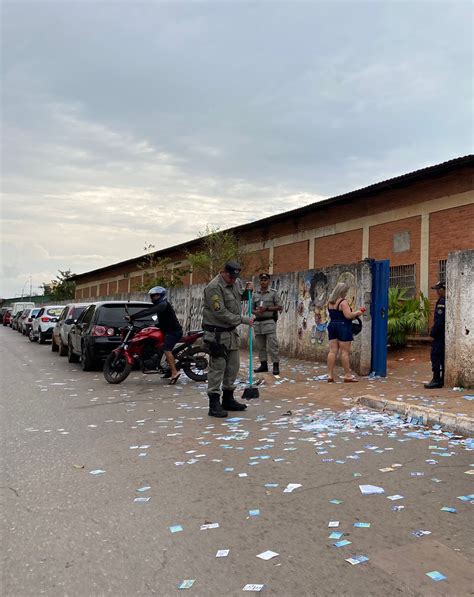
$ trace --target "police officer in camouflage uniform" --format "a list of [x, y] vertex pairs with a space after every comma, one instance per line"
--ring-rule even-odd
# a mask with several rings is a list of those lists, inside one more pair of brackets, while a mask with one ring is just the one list
[[[246, 405], [237, 402], [234, 398], [235, 381], [240, 369], [240, 338], [237, 328], [240, 324], [253, 325], [254, 317], [242, 316], [242, 300], [246, 299], [245, 290], [252, 290], [252, 285], [249, 281], [244, 289], [239, 279], [241, 270], [240, 264], [234, 262], [227, 262], [222, 270], [206, 287], [204, 291], [204, 300], [203, 319], [204, 341], [208, 344], [210, 351], [210, 359], [208, 377], [209, 416], [220, 417], [226, 417], [229, 411], [239, 411], [247, 409]], [[222, 387], [222, 405], [219, 399]]]
[[273, 375], [279, 375], [279, 361], [278, 342], [276, 332], [276, 322], [278, 318], [278, 313], [282, 311], [282, 307], [279, 295], [274, 289], [269, 288], [270, 276], [267, 272], [259, 274], [260, 288], [253, 294], [252, 307], [252, 311], [256, 316], [254, 327], [255, 331], [256, 347], [260, 361], [260, 367], [254, 370], [256, 372], [268, 372], [268, 354], [273, 364]]
[[434, 315], [434, 322], [429, 335], [433, 338], [431, 350], [431, 360], [433, 376], [429, 383], [423, 386], [428, 389], [442, 388], [444, 384], [445, 341], [445, 284], [441, 281], [431, 288], [437, 290], [438, 298], [435, 308]]

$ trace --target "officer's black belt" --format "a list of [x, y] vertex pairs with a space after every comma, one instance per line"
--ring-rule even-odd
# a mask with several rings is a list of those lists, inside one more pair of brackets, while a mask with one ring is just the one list
[[236, 326], [228, 327], [213, 326], [205, 324], [202, 326], [205, 331], [207, 331], [215, 333], [222, 332], [228, 332], [232, 331], [236, 329]]

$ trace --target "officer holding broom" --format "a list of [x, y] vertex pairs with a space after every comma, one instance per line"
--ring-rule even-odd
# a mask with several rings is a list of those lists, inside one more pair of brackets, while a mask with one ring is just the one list
[[[247, 409], [246, 405], [237, 402], [234, 397], [235, 381], [240, 369], [240, 338], [237, 328], [240, 324], [253, 326], [254, 318], [242, 315], [242, 300], [246, 299], [249, 290], [253, 290], [252, 282], [248, 282], [244, 288], [240, 280], [241, 267], [238, 263], [230, 261], [225, 263], [223, 270], [207, 285], [204, 291], [204, 301], [203, 318], [204, 342], [209, 346], [210, 358], [208, 378], [209, 416], [220, 417], [226, 417], [229, 411], [241, 411]], [[220, 399], [221, 394], [222, 387], [222, 404]]]

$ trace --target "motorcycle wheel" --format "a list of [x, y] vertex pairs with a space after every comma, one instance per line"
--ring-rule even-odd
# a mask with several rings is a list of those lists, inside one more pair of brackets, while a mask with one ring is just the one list
[[107, 357], [104, 364], [103, 371], [104, 377], [107, 382], [111, 384], [119, 384], [127, 378], [132, 369], [132, 365], [127, 360], [123, 354], [118, 355], [112, 352]]
[[183, 364], [183, 371], [188, 377], [194, 381], [207, 381], [209, 361], [209, 351], [206, 347], [197, 346], [190, 349], [186, 356], [186, 360]]

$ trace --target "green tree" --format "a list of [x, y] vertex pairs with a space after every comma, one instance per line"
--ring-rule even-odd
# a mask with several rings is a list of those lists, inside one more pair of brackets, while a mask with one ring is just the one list
[[75, 282], [69, 279], [71, 277], [75, 275], [71, 270], [58, 270], [59, 274], [56, 279], [46, 282], [41, 285], [45, 296], [47, 296], [52, 300], [62, 300], [73, 299], [75, 296]]
[[206, 226], [205, 230], [199, 234], [201, 249], [193, 253], [187, 253], [187, 258], [191, 265], [193, 273], [196, 273], [199, 278], [208, 282], [219, 272], [226, 261], [236, 261], [240, 263], [244, 266], [245, 262], [245, 256], [241, 254], [237, 238], [232, 231], [222, 231], [217, 227]]
[[189, 269], [175, 266], [170, 258], [157, 258], [155, 250], [155, 246], [150, 243], [146, 243], [144, 247], [146, 254], [138, 267], [144, 271], [144, 282], [137, 290], [146, 291], [151, 287], [156, 286], [162, 286], [167, 288], [171, 288], [183, 285], [182, 279], [189, 271]]
[[408, 335], [422, 332], [427, 328], [429, 317], [429, 301], [421, 291], [419, 297], [412, 298], [406, 296], [406, 289], [395, 287], [389, 289], [388, 328], [388, 342], [393, 347], [401, 347], [406, 345]]

